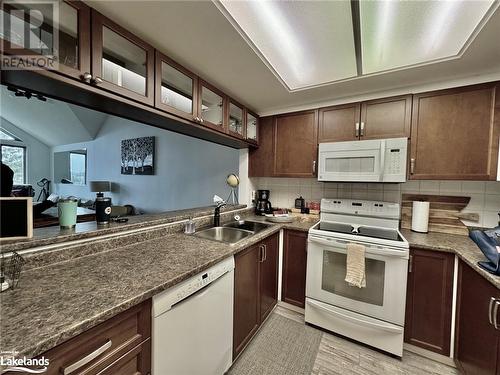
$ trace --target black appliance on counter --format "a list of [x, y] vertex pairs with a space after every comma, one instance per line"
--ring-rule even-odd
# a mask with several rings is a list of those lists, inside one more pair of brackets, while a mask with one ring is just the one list
[[257, 215], [261, 215], [268, 214], [272, 213], [272, 206], [270, 201], [269, 200], [270, 191], [268, 190], [257, 190], [258, 195], [255, 208], [255, 212]]

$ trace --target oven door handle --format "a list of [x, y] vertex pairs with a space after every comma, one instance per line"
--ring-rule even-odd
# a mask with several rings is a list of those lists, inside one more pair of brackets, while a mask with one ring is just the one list
[[[408, 259], [408, 252], [401, 250], [393, 250], [389, 248], [385, 247], [383, 249], [379, 249], [375, 247], [368, 245], [364, 245], [368, 254], [378, 255], [382, 256], [391, 257], [396, 257], [401, 258]], [[307, 239], [311, 242], [317, 243], [328, 246], [332, 247], [339, 246], [345, 246], [352, 241], [346, 241], [342, 240], [321, 238], [310, 236]]]
[[387, 325], [370, 322], [354, 317], [329, 309], [321, 304], [314, 301], [308, 300], [307, 304], [324, 311], [330, 314], [351, 322], [356, 324], [360, 324], [370, 328], [377, 329], [381, 329], [393, 333], [401, 333], [403, 328], [394, 327]]

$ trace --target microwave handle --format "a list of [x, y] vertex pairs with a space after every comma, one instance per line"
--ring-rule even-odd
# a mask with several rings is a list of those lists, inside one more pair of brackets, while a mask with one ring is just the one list
[[379, 181], [382, 182], [384, 177], [385, 162], [386, 144], [385, 140], [382, 140], [380, 144], [380, 170]]
[[[408, 253], [404, 251], [398, 250], [392, 250], [388, 248], [384, 248], [383, 251], [369, 245], [365, 245], [366, 251], [370, 254], [391, 257], [396, 257], [408, 259]], [[342, 240], [321, 238], [309, 236], [307, 241], [321, 244], [327, 246], [333, 247], [337, 246], [337, 247], [341, 246], [344, 248], [350, 241], [346, 241]]]

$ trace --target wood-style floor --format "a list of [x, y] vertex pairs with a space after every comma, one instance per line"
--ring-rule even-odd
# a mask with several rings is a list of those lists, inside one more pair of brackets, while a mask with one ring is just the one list
[[[426, 375], [430, 374], [443, 375], [459, 374], [458, 370], [410, 352], [404, 351], [402, 359], [392, 357], [363, 345], [362, 345], [322, 331], [322, 338], [311, 375], [365, 375], [384, 374]], [[279, 314], [300, 323], [304, 323], [304, 318], [302, 314], [296, 312], [285, 308], [281, 306], [277, 306], [273, 313]]]

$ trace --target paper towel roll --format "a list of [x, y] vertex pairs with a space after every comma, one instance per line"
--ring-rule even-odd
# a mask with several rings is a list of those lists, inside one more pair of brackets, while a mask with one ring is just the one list
[[430, 202], [418, 201], [413, 201], [412, 218], [412, 222], [411, 229], [416, 232], [427, 233], [428, 231], [429, 212]]

